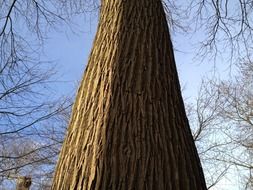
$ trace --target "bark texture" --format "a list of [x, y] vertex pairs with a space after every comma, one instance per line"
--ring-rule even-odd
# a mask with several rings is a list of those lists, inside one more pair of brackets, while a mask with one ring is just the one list
[[90, 58], [76, 98], [71, 120], [55, 173], [52, 189], [57, 190], [202, 190], [206, 189], [203, 173], [187, 120], [182, 99], [169, 32], [161, 0], [102, 0], [99, 25]]

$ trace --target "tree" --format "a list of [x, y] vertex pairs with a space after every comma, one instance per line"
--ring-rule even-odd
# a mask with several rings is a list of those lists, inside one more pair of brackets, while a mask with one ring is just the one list
[[[53, 116], [51, 120], [55, 124], [62, 119], [57, 119], [57, 114], [60, 109], [52, 109], [52, 102], [37, 102], [38, 104], [31, 107], [27, 105], [35, 103], [32, 101], [27, 101], [27, 97], [36, 97], [41, 100], [39, 94], [44, 91], [38, 89], [44, 89], [44, 85], [47, 80], [48, 74], [41, 71], [41, 64], [44, 68], [44, 62], [41, 62], [40, 55], [40, 51], [49, 30], [55, 27], [60, 23], [70, 23], [70, 16], [90, 11], [98, 6], [97, 0], [62, 0], [56, 1], [46, 0], [42, 1], [38, 0], [13, 0], [13, 1], [0, 1], [0, 78], [1, 82], [0, 91], [1, 96], [0, 105], [0, 112], [1, 121], [0, 125], [5, 125], [8, 120], [8, 126], [0, 131], [1, 150], [0, 180], [8, 178], [10, 172], [19, 173], [27, 163], [32, 163], [28, 160], [33, 158], [38, 158], [35, 163], [31, 164], [37, 168], [38, 159], [44, 160], [47, 154], [41, 154], [42, 152], [57, 155], [58, 149], [63, 133], [64, 128], [58, 128], [56, 136], [50, 135], [53, 134], [45, 130], [38, 133], [39, 126], [49, 126], [50, 122], [44, 123], [45, 121]], [[203, 50], [216, 54], [221, 49], [226, 49], [231, 50], [231, 57], [236, 55], [250, 59], [251, 51], [252, 37], [251, 33], [252, 31], [252, 3], [250, 0], [222, 1], [200, 0], [191, 2], [189, 17], [194, 16], [195, 21], [200, 21], [200, 28], [197, 29], [205, 32], [203, 43]], [[185, 21], [181, 17], [182, 14], [177, 3], [186, 3], [183, 1], [163, 1], [166, 10], [168, 20], [172, 27], [181, 27], [178, 21]], [[25, 137], [30, 138], [32, 135], [34, 139], [40, 138], [42, 139], [50, 138], [45, 141], [39, 143]], [[5, 147], [12, 145], [11, 150], [16, 150], [15, 154]], [[55, 132], [56, 125], [50, 128], [50, 132]], [[18, 131], [26, 125], [25, 131]], [[10, 170], [13, 164], [17, 167], [13, 170]], [[10, 126], [12, 130], [5, 130]], [[48, 163], [53, 164], [51, 158]], [[16, 143], [11, 143], [14, 138]], [[21, 144], [23, 148], [16, 146]], [[24, 165], [23, 159], [27, 161]], [[35, 89], [36, 93], [31, 94]], [[33, 151], [36, 150], [35, 157]], [[27, 118], [31, 118], [28, 122]], [[18, 140], [22, 137], [21, 141]]]
[[[207, 83], [202, 83], [196, 101], [185, 99], [186, 111], [188, 117], [192, 132], [195, 143], [199, 154], [205, 176], [207, 187], [208, 189], [212, 189], [214, 187], [219, 187], [220, 183], [219, 182], [226, 177], [230, 165], [224, 164], [216, 161], [217, 156], [223, 155], [224, 150], [229, 147], [229, 143], [226, 138], [223, 137], [221, 129], [216, 126], [220, 123], [217, 120], [217, 113], [215, 108], [217, 108], [218, 104], [215, 94], [216, 92], [207, 93], [206, 88]], [[212, 106], [213, 109], [208, 109]]]
[[238, 171], [238, 175], [244, 180], [242, 184], [245, 189], [250, 189], [253, 187], [252, 180], [252, 171], [253, 167], [252, 162], [252, 156], [253, 148], [252, 144], [253, 130], [253, 116], [252, 112], [253, 108], [252, 103], [252, 97], [253, 93], [252, 89], [252, 61], [247, 63], [239, 64], [239, 71], [234, 80], [227, 81], [225, 80], [214, 83], [211, 87], [219, 93], [219, 101], [222, 106], [218, 107], [217, 111], [219, 115], [218, 119], [223, 121], [223, 125], [220, 125], [224, 132], [224, 133], [230, 141], [230, 146], [233, 151], [223, 155], [226, 155], [221, 158], [216, 158], [218, 161], [230, 164]]
[[218, 55], [223, 58], [229, 58], [231, 62], [229, 63], [238, 63], [242, 58], [250, 60], [252, 59], [252, 49], [251, 49], [253, 42], [252, 34], [253, 30], [252, 11], [253, 8], [251, 0], [232, 0], [234, 1], [226, 0], [196, 0], [194, 1], [189, 1], [190, 5], [187, 6], [188, 14], [189, 19], [190, 17], [190, 24], [195, 23], [197, 27], [194, 31], [194, 33], [201, 31], [200, 35], [198, 37], [201, 43], [198, 56], [199, 57], [202, 55], [204, 59], [208, 55], [214, 56], [215, 59]]
[[[6, 135], [2, 134], [0, 142], [0, 177], [1, 181], [0, 186], [1, 189], [6, 187], [9, 189], [15, 186], [15, 181], [20, 177], [18, 176], [27, 175], [31, 176], [34, 183], [32, 184], [33, 189], [41, 189], [45, 190], [45, 184], [51, 181], [53, 172], [58, 154], [63, 140], [63, 135], [65, 131], [66, 125], [64, 118], [62, 114], [67, 110], [63, 106], [62, 109], [57, 109], [54, 113], [50, 112], [51, 113], [48, 118], [43, 121], [37, 122], [26, 129], [10, 134]], [[20, 119], [21, 122], [25, 117]], [[44, 111], [48, 111], [45, 108]], [[40, 118], [40, 115], [37, 116]]]
[[[52, 172], [52, 166], [58, 154], [64, 132], [65, 132], [66, 124], [63, 119], [63, 114], [69, 106], [69, 102], [63, 99], [47, 100], [43, 97], [48, 93], [45, 89], [50, 85], [50, 70], [44, 70], [49, 72], [44, 74], [38, 65], [12, 64], [9, 61], [2, 69], [0, 75], [0, 161], [0, 188], [3, 188], [4, 184], [7, 180], [14, 179], [21, 175], [26, 173], [33, 174], [38, 173], [35, 168], [48, 167], [43, 172], [40, 168], [41, 180], [34, 179], [34, 183], [42, 180], [42, 176]], [[39, 91], [42, 87], [45, 91], [43, 92]], [[37, 177], [33, 176], [34, 178], [38, 178], [38, 174]]]
[[161, 0], [130, 0], [126, 1], [120, 0], [109, 1], [103, 0], [101, 4], [101, 8], [99, 25], [90, 59], [80, 86], [73, 109], [72, 116], [68, 130], [59, 159], [53, 182], [52, 189], [56, 190], [79, 189], [169, 189], [175, 190], [184, 189], [206, 189], [205, 181], [197, 152], [193, 140], [186, 116], [180, 90], [171, 41], [164, 11]]
[[237, 74], [228, 80], [216, 80], [218, 79], [205, 80], [202, 85], [197, 98], [197, 103], [192, 106], [188, 104], [187, 108], [188, 116], [193, 132], [194, 137], [204, 169], [208, 186], [219, 185], [219, 181], [226, 178], [229, 178], [230, 172], [240, 180], [240, 185], [241, 189], [252, 189], [252, 171], [253, 167], [252, 162], [252, 156], [253, 148], [252, 143], [253, 131], [253, 127], [252, 123], [253, 119], [252, 110], [253, 110], [252, 97], [252, 75], [253, 71], [252, 62], [243, 62], [243, 64], [237, 64]]
[[9, 183], [20, 176], [29, 174], [33, 176], [34, 187], [41, 181], [50, 179], [56, 160], [65, 130], [66, 126], [66, 120], [64, 120], [64, 116], [71, 104], [66, 98], [59, 98], [52, 95], [48, 97], [48, 93], [52, 94], [50, 88], [53, 83], [53, 76], [55, 76], [55, 70], [53, 65], [41, 60], [39, 50], [45, 36], [44, 34], [45, 24], [52, 24], [59, 17], [48, 10], [44, 5], [37, 2], [28, 0], [26, 1], [12, 0], [14, 1], [0, 1], [0, 190], [6, 187], [11, 188], [15, 184]]

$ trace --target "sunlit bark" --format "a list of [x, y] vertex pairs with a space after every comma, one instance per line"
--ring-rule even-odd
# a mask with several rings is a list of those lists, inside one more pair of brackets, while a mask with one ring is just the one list
[[147, 190], [201, 190], [206, 189], [203, 173], [187, 120], [182, 99], [169, 32], [161, 0], [102, 0], [99, 25], [87, 68], [78, 92], [67, 134], [58, 162], [52, 187], [53, 190], [96, 190], [124, 189]]

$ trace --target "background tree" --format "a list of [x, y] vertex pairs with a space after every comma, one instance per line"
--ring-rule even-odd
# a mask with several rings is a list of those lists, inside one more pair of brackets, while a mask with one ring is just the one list
[[187, 7], [190, 20], [190, 24], [192, 27], [192, 23], [196, 23], [194, 33], [198, 33], [199, 40], [200, 44], [199, 52], [196, 56], [204, 58], [208, 55], [215, 57], [220, 56], [224, 60], [229, 61], [224, 58], [229, 58], [231, 64], [237, 63], [243, 59], [249, 59], [246, 61], [252, 60], [252, 45], [253, 40], [252, 35], [253, 29], [252, 10], [253, 8], [251, 0], [215, 0], [217, 1], [209, 0], [198, 0], [194, 1], [190, 1]]
[[65, 130], [66, 124], [66, 114], [68, 113], [71, 102], [65, 98], [57, 98], [50, 88], [53, 83], [55, 74], [54, 66], [49, 62], [41, 61], [40, 54], [41, 46], [45, 37], [46, 26], [54, 23], [60, 16], [47, 9], [49, 1], [46, 5], [41, 2], [33, 1], [24, 1], [15, 0], [11, 1], [0, 1], [0, 189], [11, 189], [15, 184], [15, 180], [21, 175], [33, 175], [34, 188], [39, 185], [44, 181], [50, 180]]
[[252, 76], [253, 72], [252, 67], [252, 62], [237, 65], [238, 71], [233, 80], [207, 80], [203, 82], [196, 103], [192, 105], [188, 105], [188, 117], [190, 120], [194, 136], [203, 165], [207, 181], [210, 187], [215, 185], [219, 186], [219, 181], [222, 179], [229, 178], [232, 171], [234, 178], [229, 180], [233, 181], [235, 178], [240, 178], [241, 189], [252, 189], [252, 153], [253, 131], [252, 118], [253, 120], [252, 93]]
[[[230, 140], [228, 142], [226, 137], [224, 140], [224, 136], [221, 129], [217, 126], [221, 123], [217, 119], [218, 115], [216, 109], [219, 103], [217, 101], [217, 96], [214, 96], [215, 92], [216, 91], [212, 91], [210, 95], [206, 91], [206, 83], [202, 83], [200, 90], [197, 97], [195, 101], [189, 99], [185, 99], [186, 107], [186, 112], [188, 117], [192, 132], [195, 143], [197, 147], [198, 151], [203, 167], [207, 184], [208, 189], [212, 189], [217, 187], [222, 189], [219, 182], [225, 178], [229, 168], [230, 168], [230, 165], [221, 163], [216, 161], [217, 156], [222, 155], [225, 149], [229, 147]], [[213, 109], [210, 109], [211, 105]]]

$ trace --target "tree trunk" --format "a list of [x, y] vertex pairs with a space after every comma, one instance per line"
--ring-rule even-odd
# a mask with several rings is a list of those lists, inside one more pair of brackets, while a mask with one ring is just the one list
[[180, 90], [171, 41], [164, 11], [160, 0], [102, 0], [99, 25], [90, 58], [76, 98], [71, 120], [55, 173], [52, 189], [57, 190], [163, 190], [204, 190], [206, 187], [200, 161], [193, 140], [186, 116]]

